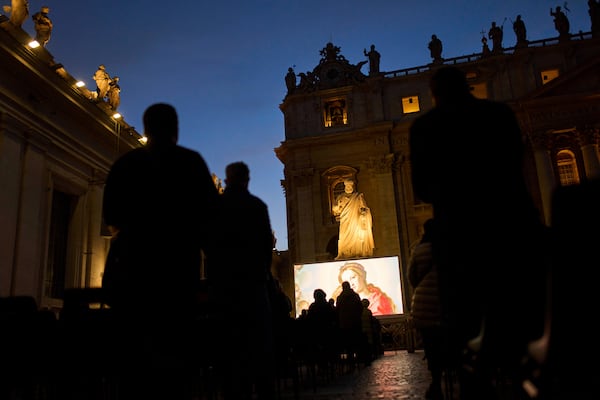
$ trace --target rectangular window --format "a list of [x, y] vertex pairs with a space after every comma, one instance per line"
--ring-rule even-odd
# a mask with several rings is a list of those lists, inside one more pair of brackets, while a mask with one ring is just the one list
[[543, 84], [545, 84], [555, 79], [559, 76], [559, 70], [557, 69], [548, 69], [550, 70], [545, 70], [541, 72], [542, 85]]
[[473, 96], [480, 99], [486, 99], [488, 98], [487, 85], [486, 83], [476, 83], [478, 84], [474, 84], [470, 85], [470, 90]]
[[403, 97], [402, 99], [402, 103], [403, 113], [405, 114], [418, 112], [420, 111], [419, 100], [418, 96], [411, 96], [407, 97]]
[[325, 102], [323, 111], [324, 119], [324, 125], [326, 128], [343, 126], [348, 124], [348, 118], [347, 103], [344, 98], [339, 98], [335, 99], [332, 99]]

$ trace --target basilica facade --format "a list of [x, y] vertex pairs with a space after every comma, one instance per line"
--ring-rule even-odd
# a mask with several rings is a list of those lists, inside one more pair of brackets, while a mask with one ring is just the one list
[[95, 99], [94, 92], [79, 84], [68, 72], [43, 46], [32, 47], [32, 36], [0, 14], [0, 238], [0, 297], [15, 296], [28, 296], [34, 298], [39, 307], [55, 310], [61, 309], [65, 290], [72, 288], [100, 287], [106, 256], [110, 243], [110, 235], [102, 223], [102, 199], [104, 183], [110, 167], [119, 156], [132, 149], [142, 146], [142, 136], [123, 120], [108, 103]]
[[[443, 59], [436, 55], [430, 64], [400, 70], [363, 73], [361, 69], [365, 61], [353, 64], [343, 54], [341, 48], [329, 42], [320, 52], [321, 57], [312, 71], [298, 74], [299, 82], [292, 80], [291, 69], [286, 80], [288, 92], [280, 106], [284, 117], [285, 139], [274, 151], [284, 167], [283, 187], [286, 197], [290, 262], [294, 265], [337, 260], [340, 223], [333, 210], [337, 196], [344, 191], [344, 181], [351, 179], [368, 204], [371, 213], [374, 248], [371, 257], [398, 257], [404, 303], [410, 298], [406, 269], [412, 249], [421, 237], [423, 222], [432, 216], [432, 208], [414, 196], [410, 175], [409, 129], [414, 119], [435, 106], [429, 90], [429, 80], [438, 67], [452, 64], [466, 73], [473, 94], [477, 97], [509, 103], [517, 116], [527, 150], [524, 171], [530, 191], [545, 222], [550, 225], [552, 192], [559, 186], [575, 184], [600, 176], [598, 144], [600, 127], [600, 36], [591, 32], [532, 41], [493, 51], [486, 51], [486, 39], [481, 53]], [[475, 143], [455, 157], [469, 157], [470, 153], [487, 151]], [[477, 167], [467, 172], [455, 179], [470, 179]]]

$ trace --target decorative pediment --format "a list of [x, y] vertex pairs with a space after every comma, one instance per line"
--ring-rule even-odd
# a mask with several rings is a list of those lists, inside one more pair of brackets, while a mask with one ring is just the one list
[[366, 77], [361, 71], [361, 67], [369, 61], [362, 61], [355, 65], [350, 63], [344, 56], [340, 54], [341, 48], [330, 42], [320, 51], [321, 58], [320, 62], [313, 70], [306, 73], [299, 73], [300, 79], [300, 83], [295, 93], [302, 92], [310, 92], [316, 90], [330, 89], [353, 84], [364, 81]]

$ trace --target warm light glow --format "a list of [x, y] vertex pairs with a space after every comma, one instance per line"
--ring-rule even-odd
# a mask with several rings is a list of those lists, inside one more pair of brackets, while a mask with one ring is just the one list
[[116, 119], [119, 119], [123, 116], [119, 113], [115, 113], [111, 116]]
[[75, 84], [75, 86], [79, 88], [80, 87], [81, 87], [85, 86], [85, 82], [81, 81], [77, 81]]
[[32, 40], [32, 41], [28, 43], [28, 46], [33, 49], [34, 48], [36, 48], [40, 46], [40, 43], [35, 40]]
[[[355, 260], [324, 262], [294, 265], [295, 307], [296, 316], [299, 316], [304, 308], [308, 308], [313, 299], [313, 293], [315, 289], [319, 288], [325, 291], [328, 298], [335, 297], [341, 283], [340, 279], [347, 279], [340, 275], [340, 268], [347, 263], [360, 263], [364, 269], [366, 281], [360, 288], [355, 289], [363, 299], [370, 297], [367, 293], [385, 293], [392, 301], [395, 306], [395, 314], [404, 314], [403, 300], [398, 257], [380, 257], [378, 258], [363, 258]], [[373, 301], [370, 306], [376, 307], [378, 305]], [[389, 315], [389, 313], [379, 315]]]
[[138, 139], [138, 140], [141, 144], [145, 145], [147, 143], [148, 139], [147, 137], [143, 136]]

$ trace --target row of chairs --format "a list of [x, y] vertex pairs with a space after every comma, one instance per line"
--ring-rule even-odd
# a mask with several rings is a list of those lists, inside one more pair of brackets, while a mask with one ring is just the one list
[[[116, 362], [127, 349], [117, 343], [120, 337], [112, 322], [111, 310], [104, 305], [102, 289], [66, 289], [63, 307], [58, 314], [50, 310], [41, 310], [32, 296], [15, 296], [0, 298], [0, 342], [3, 364], [7, 367], [0, 381], [0, 398], [20, 400], [42, 400], [67, 399], [90, 400], [125, 400], [122, 392], [123, 376], [114, 370]], [[316, 390], [318, 385], [327, 384], [339, 376], [360, 367], [361, 362], [354, 353], [350, 354], [336, 347], [327, 348], [317, 347], [304, 339], [292, 334], [298, 331], [298, 322], [291, 317], [287, 339], [277, 348], [277, 394], [279, 398], [292, 396], [297, 398], [302, 390], [309, 389]], [[233, 384], [220, 374], [215, 359], [218, 355], [201, 332], [206, 332], [210, 324], [205, 315], [200, 315], [198, 322], [198, 347], [194, 348], [196, 364], [190, 367], [190, 396], [200, 400], [216, 400], [220, 398], [222, 385]]]

